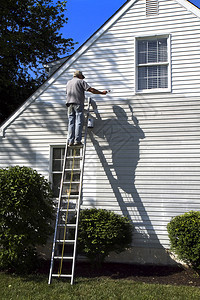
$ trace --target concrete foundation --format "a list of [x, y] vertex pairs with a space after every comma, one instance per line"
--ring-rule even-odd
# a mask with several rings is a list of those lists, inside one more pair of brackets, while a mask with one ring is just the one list
[[[106, 258], [106, 262], [126, 263], [135, 264], [139, 264], [166, 265], [178, 265], [183, 264], [182, 262], [177, 259], [175, 255], [168, 250], [163, 248], [151, 248], [133, 247], [119, 254], [114, 253], [110, 253], [110, 255]], [[53, 243], [49, 243], [44, 247], [40, 247], [38, 248], [38, 252], [41, 256], [44, 259], [48, 260], [51, 258], [52, 244]], [[87, 258], [82, 256], [78, 256], [77, 259], [80, 260], [87, 260]]]
[[113, 253], [112, 252], [106, 260], [106, 261], [111, 262], [127, 263], [136, 264], [140, 264], [165, 265], [174, 265], [181, 264], [181, 262], [177, 260], [177, 259], [169, 250], [162, 248], [146, 248], [132, 247], [126, 251], [119, 254]]

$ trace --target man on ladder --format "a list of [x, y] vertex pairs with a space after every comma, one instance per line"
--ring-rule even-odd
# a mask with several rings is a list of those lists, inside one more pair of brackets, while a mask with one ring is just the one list
[[[66, 143], [60, 187], [57, 212], [55, 226], [54, 237], [52, 249], [51, 261], [48, 284], [50, 284], [53, 277], [58, 277], [71, 278], [71, 284], [73, 284], [74, 278], [74, 269], [75, 265], [77, 241], [80, 206], [82, 191], [82, 186], [84, 166], [86, 146], [87, 128], [86, 128], [84, 136], [84, 143], [83, 148], [81, 142], [84, 114], [85, 91], [90, 91], [91, 93], [104, 95], [108, 93], [105, 91], [101, 92], [91, 87], [83, 80], [84, 78], [83, 73], [77, 70], [74, 74], [74, 78], [67, 83], [66, 91], [67, 95], [67, 101], [69, 120], [68, 136]], [[54, 261], [60, 261], [60, 266], [58, 272], [56, 272], [56, 264], [54, 267]], [[68, 262], [67, 270], [66, 268], [62, 274], [63, 260]], [[71, 190], [74, 184], [78, 187], [77, 192], [72, 195]], [[75, 168], [75, 160], [78, 159], [81, 168]], [[87, 120], [88, 120], [90, 104], [90, 99], [88, 99]], [[80, 147], [73, 147], [73, 149], [68, 149], [68, 147], [73, 145], [80, 145]], [[74, 175], [76, 172], [76, 180], [74, 180]], [[74, 219], [73, 223], [69, 222], [69, 221]], [[72, 164], [68, 163], [73, 159]], [[70, 229], [72, 233], [70, 237]], [[72, 249], [72, 254], [69, 250]], [[73, 156], [71, 151], [71, 150], [73, 150]]]
[[75, 71], [72, 79], [67, 82], [66, 90], [67, 98], [66, 104], [68, 108], [68, 144], [69, 146], [78, 145], [82, 145], [81, 138], [82, 138], [82, 134], [84, 115], [84, 107], [85, 95], [85, 91], [88, 91], [94, 94], [99, 94], [106, 95], [108, 91], [102, 91], [102, 92], [91, 87], [89, 85], [84, 79], [85, 78], [81, 71]]

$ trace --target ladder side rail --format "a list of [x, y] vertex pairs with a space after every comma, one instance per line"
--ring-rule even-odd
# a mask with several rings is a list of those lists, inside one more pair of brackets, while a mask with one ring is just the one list
[[[68, 218], [68, 212], [70, 200], [71, 190], [71, 186], [73, 178], [74, 163], [75, 161], [76, 149], [74, 149], [73, 154], [73, 161], [72, 165], [71, 174], [69, 190], [68, 195], [67, 208], [65, 221], [64, 228], [63, 242], [62, 249], [61, 259], [60, 266], [59, 275], [61, 275], [63, 262], [64, 256], [65, 241], [66, 239], [67, 227], [71, 226], [75, 226], [72, 224], [67, 224]], [[63, 224], [58, 224], [58, 226], [61, 225]], [[64, 184], [64, 183], [65, 182], [61, 183]]]
[[91, 101], [91, 99], [92, 98], [88, 97], [88, 103], [86, 119], [85, 126], [84, 143], [82, 157], [81, 171], [80, 178], [79, 193], [77, 211], [76, 223], [75, 236], [74, 250], [73, 257], [72, 268], [71, 285], [73, 285], [74, 279], [75, 262], [76, 256], [77, 243], [78, 231], [79, 218], [80, 210], [80, 205], [82, 193], [82, 185], [83, 179], [84, 167], [86, 148], [87, 132], [88, 128], [87, 125], [88, 123], [89, 113]]
[[57, 232], [59, 217], [60, 210], [62, 198], [63, 185], [65, 169], [67, 157], [68, 145], [68, 139], [67, 137], [66, 143], [64, 156], [63, 167], [61, 179], [60, 186], [59, 196], [58, 203], [56, 218], [55, 228], [54, 235], [52, 250], [51, 261], [49, 277], [48, 285], [49, 284], [51, 283], [53, 267], [54, 258], [56, 242]]

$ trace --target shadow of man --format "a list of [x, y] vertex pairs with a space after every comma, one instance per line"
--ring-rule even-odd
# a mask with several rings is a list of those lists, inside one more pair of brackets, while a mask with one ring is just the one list
[[[133, 223], [136, 229], [135, 238], [137, 235], [137, 241], [140, 245], [146, 243], [151, 244], [157, 247], [160, 243], [158, 239], [153, 226], [135, 185], [135, 174], [140, 156], [140, 140], [145, 138], [144, 133], [140, 127], [137, 119], [133, 113], [132, 107], [128, 105], [131, 115], [132, 123], [128, 122], [128, 117], [123, 108], [117, 105], [113, 105], [113, 111], [116, 117], [103, 120], [95, 107], [93, 107], [96, 114], [95, 126], [89, 133], [91, 139], [111, 186], [118, 203], [123, 214], [127, 216]], [[110, 150], [112, 154], [112, 162], [109, 161], [104, 154], [107, 150]], [[104, 142], [101, 142], [102, 138]]]
[[139, 148], [140, 139], [142, 139], [145, 137], [143, 132], [139, 126], [136, 118], [132, 115], [133, 124], [128, 123], [128, 118], [124, 110], [120, 106], [113, 106], [113, 110], [117, 118], [112, 120], [109, 125], [109, 130], [104, 134], [107, 141], [112, 152], [112, 157], [113, 167], [115, 171], [117, 184], [126, 194], [131, 194], [133, 199], [136, 198], [137, 191], [134, 184], [135, 180], [135, 172], [139, 159], [140, 159]]

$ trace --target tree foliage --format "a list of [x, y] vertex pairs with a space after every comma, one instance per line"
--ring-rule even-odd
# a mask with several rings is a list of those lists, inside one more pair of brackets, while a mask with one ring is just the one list
[[55, 4], [53, 0], [1, 0], [0, 7], [0, 60], [0, 101], [1, 111], [4, 119], [10, 113], [28, 97], [45, 78], [45, 74], [44, 69], [40, 66], [45, 62], [58, 59], [60, 55], [67, 55], [73, 47], [74, 44], [71, 38], [67, 39], [63, 38], [59, 31], [68, 20], [64, 15], [66, 8], [66, 1], [57, 1]]
[[30, 168], [15, 166], [0, 170], [0, 249], [0, 266], [6, 268], [11, 268], [17, 271], [24, 271], [33, 267], [34, 263], [37, 259], [36, 248], [39, 245], [44, 245], [46, 242], [48, 237], [52, 232], [51, 221], [53, 217], [53, 210], [52, 193], [49, 184], [45, 178]]

